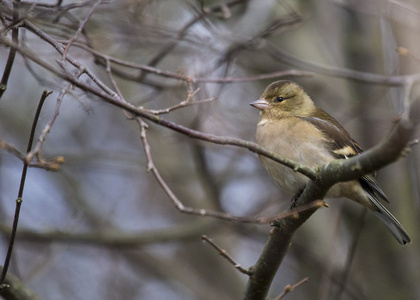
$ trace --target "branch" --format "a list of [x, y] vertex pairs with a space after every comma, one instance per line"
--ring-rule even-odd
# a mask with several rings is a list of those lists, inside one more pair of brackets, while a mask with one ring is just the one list
[[81, 22], [79, 27], [77, 31], [72, 37], [67, 44], [64, 50], [62, 55], [63, 59], [64, 60], [69, 49], [71, 45], [76, 39], [82, 31], [86, 25], [86, 24], [90, 18], [93, 14], [97, 7], [101, 4], [102, 0], [97, 0], [99, 1], [96, 1], [94, 5], [93, 5], [85, 19]]
[[[25, 158], [22, 170], [21, 179], [17, 196], [14, 216], [12, 228], [7, 251], [4, 263], [4, 266], [0, 276], [0, 291], [8, 287], [4, 283], [7, 273], [13, 251], [15, 240], [19, 219], [20, 211], [23, 200], [23, 194], [27, 172], [28, 166], [28, 162]], [[29, 153], [32, 147], [35, 131], [45, 99], [52, 93], [48, 91], [44, 91], [40, 99], [33, 121], [27, 147], [26, 153]]]
[[307, 277], [297, 283], [292, 286], [291, 285], [287, 285], [284, 290], [282, 294], [278, 296], [275, 300], [280, 300], [284, 298], [287, 294], [291, 292], [298, 287], [303, 284], [307, 282], [308, 282], [309, 278]]
[[[373, 172], [397, 160], [404, 151], [409, 143], [411, 142], [417, 125], [420, 120], [415, 116], [417, 109], [411, 109], [411, 114], [410, 119], [403, 119], [398, 122], [387, 138], [371, 149], [359, 155], [347, 160], [335, 160], [320, 168], [320, 182], [324, 180], [326, 185], [340, 181], [347, 181], [356, 179], [362, 176]], [[413, 103], [412, 108], [415, 106], [419, 106], [420, 99]]]
[[244, 268], [238, 263], [234, 260], [232, 256], [227, 253], [227, 251], [221, 248], [212, 240], [205, 235], [202, 235], [202, 240], [205, 241], [210, 244], [213, 248], [217, 250], [222, 257], [223, 257], [230, 263], [239, 271], [244, 274], [250, 276], [252, 273], [253, 272], [248, 269]]
[[[14, 275], [8, 272], [5, 279], [4, 284], [8, 287], [0, 289], [0, 294], [4, 300], [39, 300], [41, 299], [35, 292], [31, 290], [18, 278]], [[3, 272], [3, 267], [0, 266], [0, 272]]]
[[[51, 163], [54, 167], [49, 170], [58, 171], [60, 167], [60, 164], [64, 162], [64, 158], [61, 156], [59, 161], [53, 160], [53, 162], [47, 163], [41, 156], [41, 150], [44, 142], [45, 142], [47, 134], [48, 134], [53, 126], [55, 121], [59, 114], [60, 108], [64, 97], [69, 91], [72, 87], [72, 83], [68, 83], [61, 89], [57, 98], [55, 108], [50, 120], [47, 125], [43, 129], [41, 134], [38, 138], [37, 144], [35, 146], [32, 151], [29, 152], [26, 156], [26, 161], [30, 164], [34, 156], [37, 158], [38, 165], [44, 166], [51, 167]], [[77, 79], [85, 72], [84, 68], [80, 68], [76, 70], [74, 75]]]
[[[142, 231], [129, 233], [118, 231], [117, 229], [106, 232], [74, 232], [58, 230], [38, 231], [32, 229], [18, 228], [19, 240], [40, 243], [59, 243], [72, 244], [91, 245], [111, 247], [128, 248], [136, 247], [153, 244], [193, 240], [201, 236], [203, 231], [208, 231], [212, 232], [218, 228], [219, 224], [201, 219], [194, 219], [198, 221], [191, 222], [166, 228]], [[0, 225], [0, 231], [9, 237], [12, 229], [8, 226]]]
[[[2, 78], [0, 84], [0, 100], [7, 87], [8, 79], [9, 79], [14, 61], [16, 53], [16, 49], [12, 48], [11, 47], [9, 54], [5, 67]], [[12, 30], [12, 39], [14, 43], [18, 44], [19, 40], [19, 26], [20, 25], [16, 24], [19, 19], [19, 15], [20, 1], [17, 0], [13, 2], [13, 21], [14, 27]]]

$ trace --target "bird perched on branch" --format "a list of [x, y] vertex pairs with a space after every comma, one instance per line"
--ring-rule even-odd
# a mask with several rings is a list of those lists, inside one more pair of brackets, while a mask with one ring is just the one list
[[[267, 87], [259, 100], [254, 101], [250, 104], [261, 111], [261, 117], [258, 123], [255, 138], [257, 144], [283, 157], [294, 161], [305, 166], [313, 168], [324, 165], [335, 159], [345, 159], [360, 154], [363, 150], [351, 137], [341, 124], [323, 110], [317, 107], [306, 92], [297, 84], [291, 81], [277, 81]], [[335, 198], [342, 197], [350, 199], [362, 205], [370, 210], [382, 221], [401, 244], [406, 244], [412, 242], [402, 226], [392, 214], [380, 203], [379, 199], [389, 203], [387, 197], [378, 185], [373, 175], [368, 174], [357, 180], [337, 183], [331, 187], [327, 193], [326, 198]], [[306, 176], [264, 156], [259, 155], [262, 164], [276, 184], [295, 195], [301, 194], [309, 180]]]

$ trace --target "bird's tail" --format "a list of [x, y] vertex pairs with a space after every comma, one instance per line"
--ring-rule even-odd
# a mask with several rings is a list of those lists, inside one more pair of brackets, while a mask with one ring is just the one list
[[407, 233], [403, 227], [395, 217], [376, 199], [373, 199], [369, 197], [372, 202], [376, 206], [377, 210], [372, 212], [387, 226], [387, 227], [398, 241], [400, 244], [404, 245], [412, 242], [411, 241], [411, 240]]

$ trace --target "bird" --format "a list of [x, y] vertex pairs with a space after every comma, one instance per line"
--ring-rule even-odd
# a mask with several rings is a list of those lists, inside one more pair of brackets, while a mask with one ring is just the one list
[[[268, 85], [261, 98], [249, 104], [260, 111], [260, 118], [258, 122], [255, 137], [255, 142], [267, 150], [287, 159], [292, 160], [307, 167], [314, 168], [324, 165], [336, 159], [347, 159], [363, 152], [362, 148], [350, 135], [339, 122], [326, 112], [315, 105], [311, 98], [300, 85], [292, 81], [286, 80], [279, 80]], [[375, 178], [375, 174], [367, 174], [356, 180], [336, 183], [327, 191], [326, 198], [346, 198], [354, 201], [372, 211], [387, 227], [399, 243], [403, 245], [411, 243], [411, 239], [399, 221], [381, 204], [380, 200], [389, 203], [388, 198], [379, 186]], [[273, 181], [282, 188], [297, 197], [301, 194], [310, 179], [304, 175], [290, 168], [259, 154], [259, 159]]]

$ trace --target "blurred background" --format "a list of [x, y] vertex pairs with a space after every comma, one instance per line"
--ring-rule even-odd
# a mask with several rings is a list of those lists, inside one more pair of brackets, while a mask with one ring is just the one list
[[[420, 3], [414, 0], [352, 1], [325, 0], [315, 1], [243, 1], [120, 0], [109, 1], [21, 1], [20, 15], [58, 43], [66, 44], [76, 33], [82, 21], [89, 19], [68, 50], [68, 54], [115, 91], [103, 60], [94, 55], [95, 51], [133, 64], [129, 66], [112, 64], [113, 79], [126, 100], [136, 106], [158, 111], [176, 105], [187, 99], [189, 90], [197, 90], [192, 100], [215, 99], [163, 113], [162, 118], [207, 133], [253, 141], [259, 113], [248, 104], [258, 98], [269, 83], [281, 79], [294, 80], [304, 87], [318, 105], [340, 121], [365, 150], [385, 138], [404, 108], [402, 87], [383, 83], [383, 79], [418, 73], [420, 57]], [[205, 233], [246, 269], [255, 263], [268, 237], [270, 225], [245, 224], [183, 214], [178, 211], [151, 172], [147, 171], [148, 162], [143, 148], [138, 123], [127, 118], [121, 110], [78, 88], [70, 88], [62, 100], [58, 116], [42, 146], [41, 156], [48, 161], [62, 155], [66, 161], [56, 172], [34, 167], [28, 170], [16, 243], [10, 270], [43, 299], [242, 299], [247, 279], [200, 238]], [[281, 294], [287, 284], [293, 284], [308, 276], [309, 282], [299, 287], [286, 297], [290, 299], [420, 299], [419, 149], [415, 145], [405, 158], [379, 171], [378, 181], [392, 202], [388, 207], [409, 232], [414, 243], [402, 247], [374, 216], [350, 201], [329, 199], [330, 207], [318, 210], [296, 233], [289, 251], [271, 287], [270, 298]], [[261, 166], [256, 155], [245, 149], [195, 140], [149, 121], [147, 136], [154, 162], [162, 177], [178, 198], [187, 206], [228, 212], [238, 216], [272, 216], [288, 208], [291, 197], [273, 184]], [[36, 138], [51, 120], [66, 82], [18, 53], [13, 66], [6, 91], [0, 100], [0, 260], [5, 256], [22, 169], [22, 161], [10, 151], [11, 147], [25, 154], [33, 117], [43, 90], [51, 90], [40, 116]], [[19, 45], [58, 70], [76, 71], [70, 64], [60, 65], [61, 55], [36, 32], [25, 27], [19, 29]], [[9, 38], [13, 1], [2, 1], [0, 5], [1, 33]], [[138, 64], [197, 79], [190, 85], [184, 80], [139, 70]], [[0, 69], [3, 74], [10, 48], [0, 44]], [[81, 80], [95, 87], [93, 80], [83, 74]], [[414, 86], [412, 96], [418, 95]]]

